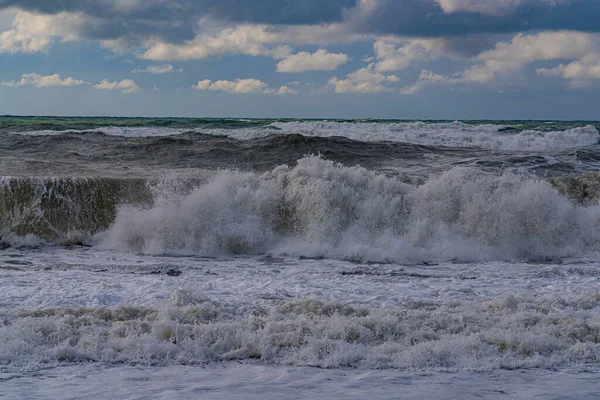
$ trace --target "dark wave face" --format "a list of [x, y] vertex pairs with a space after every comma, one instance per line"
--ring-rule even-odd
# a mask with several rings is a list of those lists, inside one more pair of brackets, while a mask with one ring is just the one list
[[48, 131], [81, 131], [115, 127], [128, 128], [170, 128], [177, 129], [218, 128], [231, 129], [258, 126], [267, 126], [271, 120], [210, 119], [172, 118], [126, 118], [92, 117], [81, 118], [73, 117], [16, 117], [6, 116], [0, 118], [0, 132], [25, 132]]
[[148, 191], [144, 181], [137, 179], [130, 180], [103, 178], [2, 178], [0, 182], [0, 223], [5, 234], [11, 234], [19, 236], [33, 235], [51, 242], [67, 242], [70, 236], [80, 233], [92, 233], [108, 228], [114, 220], [118, 206], [130, 203], [140, 206], [152, 203], [152, 194]]
[[365, 261], [502, 260], [559, 258], [600, 251], [600, 208], [598, 204], [600, 155], [598, 124], [583, 122], [515, 122], [333, 121], [190, 119], [33, 118], [2, 117], [0, 123], [0, 236], [6, 245], [41, 243], [60, 245], [76, 243], [136, 253], [214, 256], [236, 254], [289, 254], [297, 256], [342, 258]]
[[321, 154], [326, 158], [348, 165], [359, 165], [389, 174], [402, 175], [421, 180], [455, 166], [472, 166], [489, 170], [521, 169], [543, 176], [551, 176], [597, 170], [600, 157], [598, 143], [600, 136], [595, 125], [587, 123], [502, 123], [424, 122], [323, 121], [196, 120], [190, 119], [24, 118], [0, 117], [0, 169], [3, 176], [82, 176], [147, 177], [175, 169], [234, 169], [265, 171], [282, 164], [290, 165], [307, 154]]

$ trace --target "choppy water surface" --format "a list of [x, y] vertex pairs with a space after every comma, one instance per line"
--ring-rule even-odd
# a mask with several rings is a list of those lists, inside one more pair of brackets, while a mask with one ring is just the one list
[[[104, 380], [104, 368], [162, 368], [185, 375], [181, 368], [223, 368], [235, 377], [256, 373], [256, 368], [275, 368], [261, 375], [267, 388], [280, 372], [293, 377], [307, 367], [327, 368], [332, 378], [351, 370], [366, 390], [377, 381], [393, 375], [412, 379], [414, 394], [446, 379], [455, 379], [456, 397], [470, 392], [458, 382], [463, 378], [501, 388], [486, 395], [501, 397], [515, 377], [506, 371], [521, 371], [541, 390], [531, 395], [543, 396], [541, 381], [550, 376], [563, 383], [567, 397], [577, 385], [579, 399], [599, 395], [594, 385], [580, 386], [600, 370], [600, 219], [599, 124], [587, 122], [480, 121], [359, 121], [48, 118], [1, 117], [0, 126], [0, 379], [7, 379], [15, 393], [41, 371], [78, 371]], [[426, 371], [433, 380], [413, 379]], [[248, 367], [240, 371], [235, 361]]]

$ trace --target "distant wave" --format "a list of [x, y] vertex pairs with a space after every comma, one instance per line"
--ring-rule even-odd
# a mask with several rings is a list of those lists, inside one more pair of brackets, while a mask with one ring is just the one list
[[109, 136], [115, 136], [135, 138], [152, 137], [158, 137], [179, 135], [188, 132], [188, 130], [174, 128], [152, 127], [102, 127], [104, 128], [99, 128], [84, 130], [42, 130], [18, 132], [15, 134], [26, 136], [53, 136], [67, 134], [103, 134]]
[[[444, 123], [426, 123], [422, 122], [402, 123], [387, 123], [309, 122], [276, 122], [271, 125], [278, 128], [280, 133], [298, 133], [308, 136], [341, 136], [356, 140], [367, 141], [383, 141], [402, 142], [429, 146], [462, 147], [501, 150], [546, 151], [557, 151], [570, 148], [587, 146], [597, 144], [600, 140], [599, 132], [594, 126], [590, 125], [563, 130], [550, 131], [534, 130], [508, 130], [506, 126], [491, 124], [468, 124], [460, 122]], [[240, 137], [245, 132], [234, 132], [233, 136]]]
[[219, 135], [241, 140], [249, 140], [262, 138], [272, 135], [283, 135], [298, 134], [308, 137], [343, 137], [360, 142], [400, 142], [418, 145], [461, 148], [475, 148], [497, 150], [532, 151], [558, 151], [598, 144], [600, 137], [598, 130], [593, 125], [581, 126], [564, 129], [528, 129], [522, 130], [494, 124], [471, 124], [460, 122], [438, 123], [412, 122], [400, 122], [394, 123], [315, 121], [274, 122], [267, 125], [255, 124], [247, 126], [241, 121], [237, 121], [235, 125], [229, 125], [225, 128], [220, 124], [209, 126], [182, 128], [158, 127], [105, 127], [79, 131], [75, 130], [58, 131], [46, 130], [19, 132], [19, 134], [35, 136], [86, 133], [98, 133], [107, 135], [134, 138], [170, 136], [189, 133]]

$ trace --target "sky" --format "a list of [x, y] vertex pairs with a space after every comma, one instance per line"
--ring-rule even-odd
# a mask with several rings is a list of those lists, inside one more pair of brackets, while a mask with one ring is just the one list
[[600, 120], [600, 1], [596, 0], [0, 0], [0, 115], [179, 116], [192, 117], [462, 119], [549, 119]]

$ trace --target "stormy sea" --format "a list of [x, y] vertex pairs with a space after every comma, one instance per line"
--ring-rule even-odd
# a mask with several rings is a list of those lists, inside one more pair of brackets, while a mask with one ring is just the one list
[[244, 120], [236, 119], [0, 117], [0, 399], [126, 398], [131, 399], [375, 398], [598, 399], [600, 390], [600, 123], [539, 121]]

